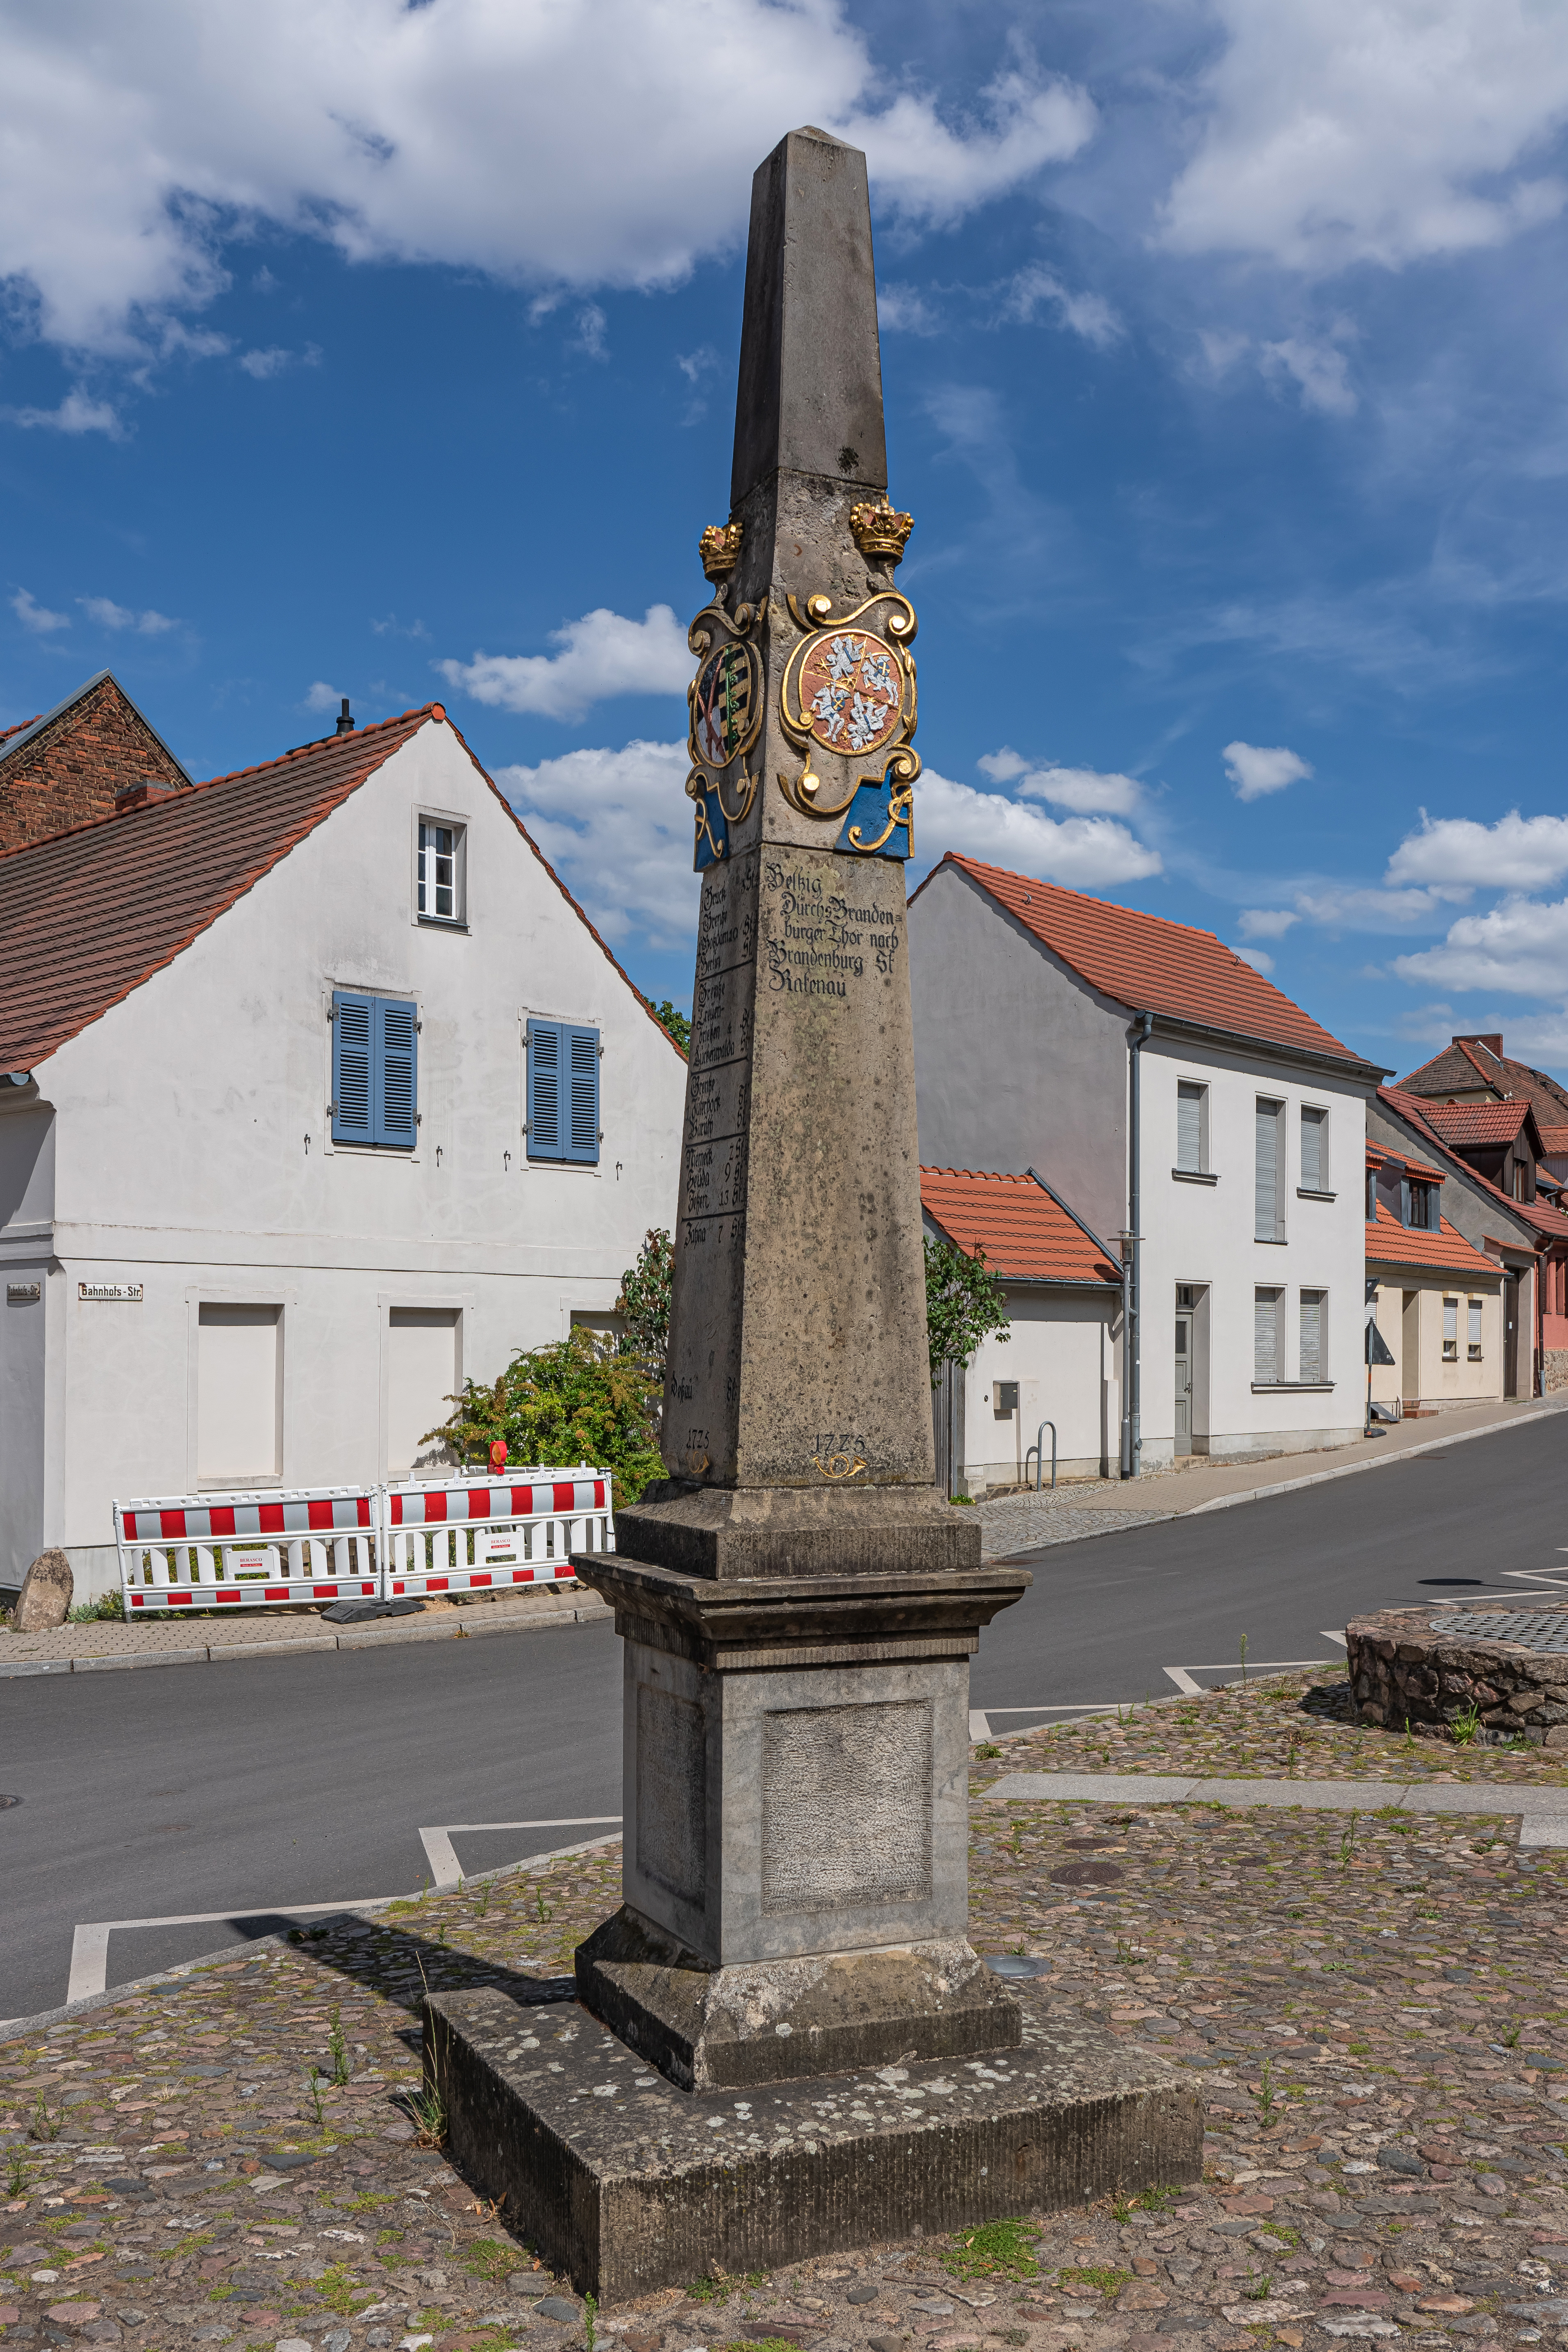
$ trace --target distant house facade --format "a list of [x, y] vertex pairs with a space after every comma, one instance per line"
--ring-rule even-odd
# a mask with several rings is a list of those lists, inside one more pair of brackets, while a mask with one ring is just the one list
[[1368, 1107], [1368, 1140], [1396, 1156], [1414, 1156], [1443, 1174], [1442, 1214], [1468, 1245], [1499, 1267], [1501, 1277], [1500, 1396], [1526, 1397], [1568, 1386], [1568, 1217], [1557, 1204], [1557, 1182], [1536, 1160], [1541, 1130], [1528, 1099], [1457, 1105], [1385, 1085]]
[[493, 1381], [516, 1349], [562, 1338], [576, 1320], [605, 1326], [647, 1228], [673, 1222], [685, 1062], [446, 718], [434, 705], [210, 782], [153, 797], [0, 858], [0, 1585], [13, 1584], [46, 1544], [70, 1555], [80, 1597], [113, 1580], [110, 1498], [232, 1487], [367, 1483], [439, 1463], [426, 1439], [467, 1375]]
[[192, 778], [110, 672], [104, 671], [90, 678], [51, 711], [0, 733], [0, 854], [190, 785]]
[[1039, 1173], [1095, 1232], [1135, 1259], [1132, 1332], [1122, 1335], [1118, 1369], [1123, 1465], [1153, 1470], [1192, 1453], [1240, 1457], [1345, 1443], [1361, 1433], [1364, 1410], [1364, 1159], [1367, 1102], [1383, 1073], [1351, 1051], [1210, 934], [950, 855], [911, 897], [909, 928], [921, 1160], [926, 1165]]
[[1048, 1485], [1053, 1452], [1060, 1479], [1114, 1475], [1119, 1457], [1123, 1286], [1121, 1257], [1037, 1180], [1030, 1176], [921, 1167], [921, 1181], [924, 1231], [973, 1255], [983, 1250], [986, 1267], [1002, 1283], [1010, 1328], [984, 1341], [967, 1369], [951, 1374], [939, 1390], [937, 1410], [938, 1462], [951, 1465], [949, 1491], [977, 1498], [994, 1489], [1027, 1484], [1037, 1473], [1029, 1450], [1038, 1444], [1041, 1482]]
[[[1503, 1035], [1494, 1033], [1454, 1035], [1448, 1047], [1396, 1083], [1400, 1091], [1429, 1102], [1466, 1105], [1526, 1100], [1532, 1110], [1541, 1146], [1541, 1164], [1558, 1183], [1568, 1183], [1568, 1089], [1548, 1074], [1505, 1054]], [[1501, 1189], [1511, 1192], [1511, 1181], [1504, 1181]]]
[[1369, 1302], [1389, 1360], [1369, 1366], [1369, 1398], [1407, 1416], [1503, 1398], [1510, 1368], [1503, 1303], [1505, 1275], [1500, 1260], [1471, 1245], [1442, 1213], [1449, 1179], [1430, 1160], [1368, 1142], [1365, 1207]]

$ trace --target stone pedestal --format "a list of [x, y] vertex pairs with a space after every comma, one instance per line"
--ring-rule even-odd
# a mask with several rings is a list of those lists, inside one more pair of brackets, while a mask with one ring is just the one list
[[720, 2269], [742, 2275], [813, 2255], [903, 2236], [917, 2221], [929, 2236], [982, 2221], [1199, 2178], [1203, 2133], [1202, 2095], [1169, 2062], [1027, 1994], [1020, 2044], [989, 2058], [863, 2068], [751, 2091], [679, 2092], [575, 2003], [522, 2007], [495, 1990], [431, 1995], [425, 2005], [426, 2079], [439, 2088], [449, 2120], [449, 2154], [467, 2177], [503, 2201], [507, 2222], [580, 2290], [613, 2305]]
[[577, 1576], [612, 1603], [624, 1647], [625, 1906], [578, 1950], [577, 1982], [583, 2002], [682, 2088], [757, 2084], [847, 2065], [955, 2055], [1016, 2044], [1018, 2007], [967, 1946], [968, 1666], [981, 1627], [1027, 1587], [1027, 1572], [1006, 1568], [886, 1575], [702, 1578], [598, 1553], [576, 1559]]

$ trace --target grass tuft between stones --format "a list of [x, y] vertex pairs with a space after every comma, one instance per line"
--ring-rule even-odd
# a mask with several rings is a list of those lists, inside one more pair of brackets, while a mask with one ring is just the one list
[[1038, 2276], [1038, 2264], [1030, 2248], [1041, 2233], [1019, 2219], [1007, 2219], [979, 2225], [956, 2233], [952, 2248], [942, 2252], [940, 2261], [952, 2276], [966, 2279], [1002, 2276], [1021, 2280]]

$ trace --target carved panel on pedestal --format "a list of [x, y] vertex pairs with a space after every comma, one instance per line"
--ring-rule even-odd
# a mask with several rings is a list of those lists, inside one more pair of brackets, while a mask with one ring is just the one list
[[700, 1706], [645, 1682], [637, 1691], [637, 1865], [643, 1874], [671, 1895], [700, 1910], [705, 1906], [707, 1791], [705, 1719]]
[[932, 1891], [932, 1713], [929, 1701], [770, 1712], [764, 1718], [763, 1737], [763, 1910], [773, 1915], [928, 1900]]

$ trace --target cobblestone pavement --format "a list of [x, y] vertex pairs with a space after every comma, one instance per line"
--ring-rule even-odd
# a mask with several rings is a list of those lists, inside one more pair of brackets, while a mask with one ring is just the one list
[[[815, 2352], [1200, 2352], [1332, 2351], [1331, 2338], [1568, 2344], [1567, 2108], [1552, 2094], [1568, 2060], [1567, 1853], [1521, 1858], [1511, 1818], [1321, 1814], [987, 1799], [974, 1813], [973, 1935], [980, 1948], [1043, 1961], [1023, 1999], [1076, 2006], [1193, 2073], [1208, 2104], [1204, 2183], [994, 2227], [968, 2250], [945, 2237], [867, 2249], [747, 2281], [700, 2282], [597, 2317], [597, 2338], [639, 2352], [804, 2346]], [[517, 2343], [582, 2352], [584, 2312], [416, 2132], [399, 2103], [418, 2087], [416, 2009], [423, 1987], [549, 1980], [616, 1897], [619, 1851], [613, 1846], [229, 1958], [0, 2042], [0, 2327], [8, 2347], [225, 2345], [321, 2352], [495, 2352]], [[1124, 1727], [1120, 1769], [1280, 1770], [1292, 1728], [1310, 1736], [1310, 1770], [1411, 1778], [1404, 1740], [1315, 1722], [1267, 1691], [1142, 1711]], [[1557, 1773], [1533, 1754], [1433, 1748], [1432, 1765], [1489, 1781]], [[1047, 1733], [977, 1760], [978, 1773], [1057, 1761], [1060, 1735]]]
[[1083, 1538], [1156, 1522], [1171, 1517], [1170, 1509], [1114, 1509], [1105, 1506], [1074, 1507], [1069, 1498], [1074, 1489], [1065, 1488], [1051, 1492], [1002, 1496], [974, 1506], [982, 1527], [983, 1555], [987, 1559], [1002, 1558], [1048, 1544], [1075, 1541]]

